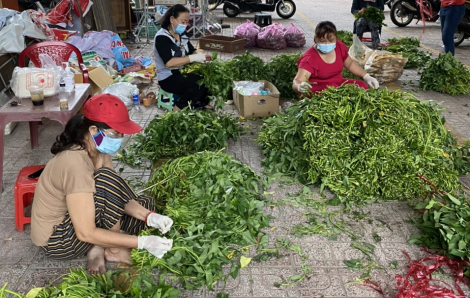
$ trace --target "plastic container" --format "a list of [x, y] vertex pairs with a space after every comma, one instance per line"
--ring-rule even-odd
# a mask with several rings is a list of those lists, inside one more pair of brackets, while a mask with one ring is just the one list
[[135, 110], [137, 111], [141, 111], [140, 102], [139, 93], [139, 89], [135, 88], [132, 94], [133, 105]]
[[29, 89], [31, 97], [32, 102], [34, 106], [38, 106], [43, 105], [44, 101], [44, 91], [42, 86], [31, 86]]
[[59, 95], [60, 109], [63, 110], [67, 110], [68, 108], [68, 96], [69, 98], [70, 91], [66, 90], [66, 85], [64, 81], [61, 81], [59, 89]]

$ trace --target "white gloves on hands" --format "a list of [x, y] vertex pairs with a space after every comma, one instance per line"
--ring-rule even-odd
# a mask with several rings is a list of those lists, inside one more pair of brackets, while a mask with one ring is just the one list
[[162, 258], [164, 255], [166, 253], [172, 248], [173, 240], [156, 236], [138, 236], [138, 249], [144, 249], [146, 250], [153, 255], [158, 258]]
[[190, 63], [195, 62], [204, 63], [206, 60], [206, 56], [203, 54], [191, 54], [193, 55], [188, 55], [190, 62]]
[[363, 78], [366, 83], [372, 88], [375, 89], [379, 88], [379, 84], [378, 80], [368, 74], [366, 74]]
[[311, 85], [309, 82], [303, 82], [298, 85], [298, 92], [303, 93], [310, 91]]
[[156, 228], [160, 230], [162, 234], [164, 234], [168, 232], [173, 224], [173, 220], [170, 218], [166, 216], [160, 214], [154, 213], [150, 213], [147, 217], [146, 224], [149, 226]]

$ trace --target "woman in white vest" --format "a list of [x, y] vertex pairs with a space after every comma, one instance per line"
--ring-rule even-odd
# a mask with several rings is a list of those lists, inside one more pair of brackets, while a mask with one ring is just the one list
[[202, 79], [200, 76], [193, 74], [182, 75], [179, 70], [189, 63], [197, 62], [201, 63], [212, 60], [210, 55], [199, 54], [189, 40], [186, 30], [189, 20], [189, 10], [183, 5], [178, 4], [169, 8], [161, 19], [160, 23], [162, 27], [157, 33], [154, 40], [154, 58], [156, 66], [159, 85], [164, 91], [175, 94], [179, 96], [175, 103], [174, 110], [179, 110], [188, 107], [195, 109], [199, 108], [208, 109], [213, 109], [207, 97], [208, 91], [204, 85], [199, 85], [198, 82]]

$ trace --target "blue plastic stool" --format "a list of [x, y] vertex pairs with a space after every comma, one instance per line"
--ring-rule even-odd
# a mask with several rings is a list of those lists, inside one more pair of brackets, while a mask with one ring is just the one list
[[164, 91], [162, 88], [159, 88], [157, 104], [157, 107], [160, 108], [162, 107], [170, 111], [172, 111], [176, 101], [176, 100], [181, 97], [179, 95]]

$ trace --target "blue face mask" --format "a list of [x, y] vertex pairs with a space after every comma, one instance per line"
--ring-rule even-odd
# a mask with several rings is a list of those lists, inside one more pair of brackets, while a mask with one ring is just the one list
[[121, 146], [123, 139], [121, 138], [115, 138], [108, 136], [102, 131], [100, 130], [97, 134], [92, 136], [94, 143], [99, 152], [106, 154], [112, 154], [117, 152]]
[[329, 44], [317, 44], [317, 49], [321, 52], [325, 54], [332, 52], [335, 48], [336, 47], [336, 43], [331, 43]]
[[183, 25], [178, 23], [177, 27], [172, 29], [174, 30], [173, 31], [176, 33], [181, 35], [184, 31], [185, 33], [185, 31], [187, 27], [187, 25]]

